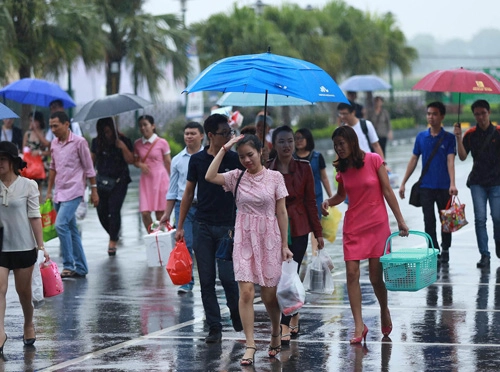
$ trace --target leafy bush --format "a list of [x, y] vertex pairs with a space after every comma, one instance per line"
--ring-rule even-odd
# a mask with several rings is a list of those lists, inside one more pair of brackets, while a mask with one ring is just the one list
[[393, 129], [393, 130], [404, 129], [409, 129], [414, 128], [417, 124], [417, 123], [413, 117], [401, 117], [403, 118], [392, 119], [391, 121], [391, 125]]
[[328, 125], [327, 127], [319, 129], [315, 129], [311, 130], [314, 139], [330, 139], [333, 133], [333, 132], [336, 128], [336, 126], [332, 125]]

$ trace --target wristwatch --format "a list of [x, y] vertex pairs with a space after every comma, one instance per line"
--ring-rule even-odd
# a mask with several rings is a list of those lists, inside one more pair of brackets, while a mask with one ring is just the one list
[[36, 249], [43, 251], [45, 248], [43, 245], [39, 247]]

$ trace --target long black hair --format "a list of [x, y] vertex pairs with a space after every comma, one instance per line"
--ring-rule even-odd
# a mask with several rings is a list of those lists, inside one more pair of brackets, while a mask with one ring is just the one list
[[337, 137], [341, 137], [349, 144], [351, 152], [349, 158], [343, 159], [339, 157], [333, 162], [333, 166], [335, 167], [338, 172], [345, 172], [349, 168], [350, 162], [354, 168], [359, 169], [364, 166], [364, 157], [365, 153], [360, 149], [358, 138], [356, 132], [349, 125], [344, 125], [339, 127], [333, 132], [332, 137], [332, 141]]
[[[115, 127], [114, 122], [112, 117], [106, 117], [98, 120], [96, 125], [97, 133], [97, 153], [101, 153], [111, 146], [113, 146], [117, 138], [116, 128]], [[111, 143], [108, 141], [105, 135], [105, 128], [109, 127], [113, 135], [113, 138]]]

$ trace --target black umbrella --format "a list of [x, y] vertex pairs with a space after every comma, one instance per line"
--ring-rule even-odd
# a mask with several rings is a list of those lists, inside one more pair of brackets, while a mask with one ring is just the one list
[[148, 106], [152, 105], [152, 103], [134, 94], [125, 93], [123, 94], [116, 94], [107, 96], [103, 98], [91, 101], [85, 104], [74, 117], [74, 121], [80, 122], [81, 121], [85, 121], [94, 120], [106, 117], [114, 116], [122, 113], [139, 109], [143, 109]]

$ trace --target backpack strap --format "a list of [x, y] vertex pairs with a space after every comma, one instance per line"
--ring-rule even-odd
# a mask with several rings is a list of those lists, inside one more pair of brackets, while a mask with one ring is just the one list
[[368, 133], [368, 129], [367, 127], [366, 120], [364, 119], [360, 119], [360, 124], [363, 132], [367, 140], [368, 144], [370, 148], [371, 150], [372, 148], [370, 140]]

